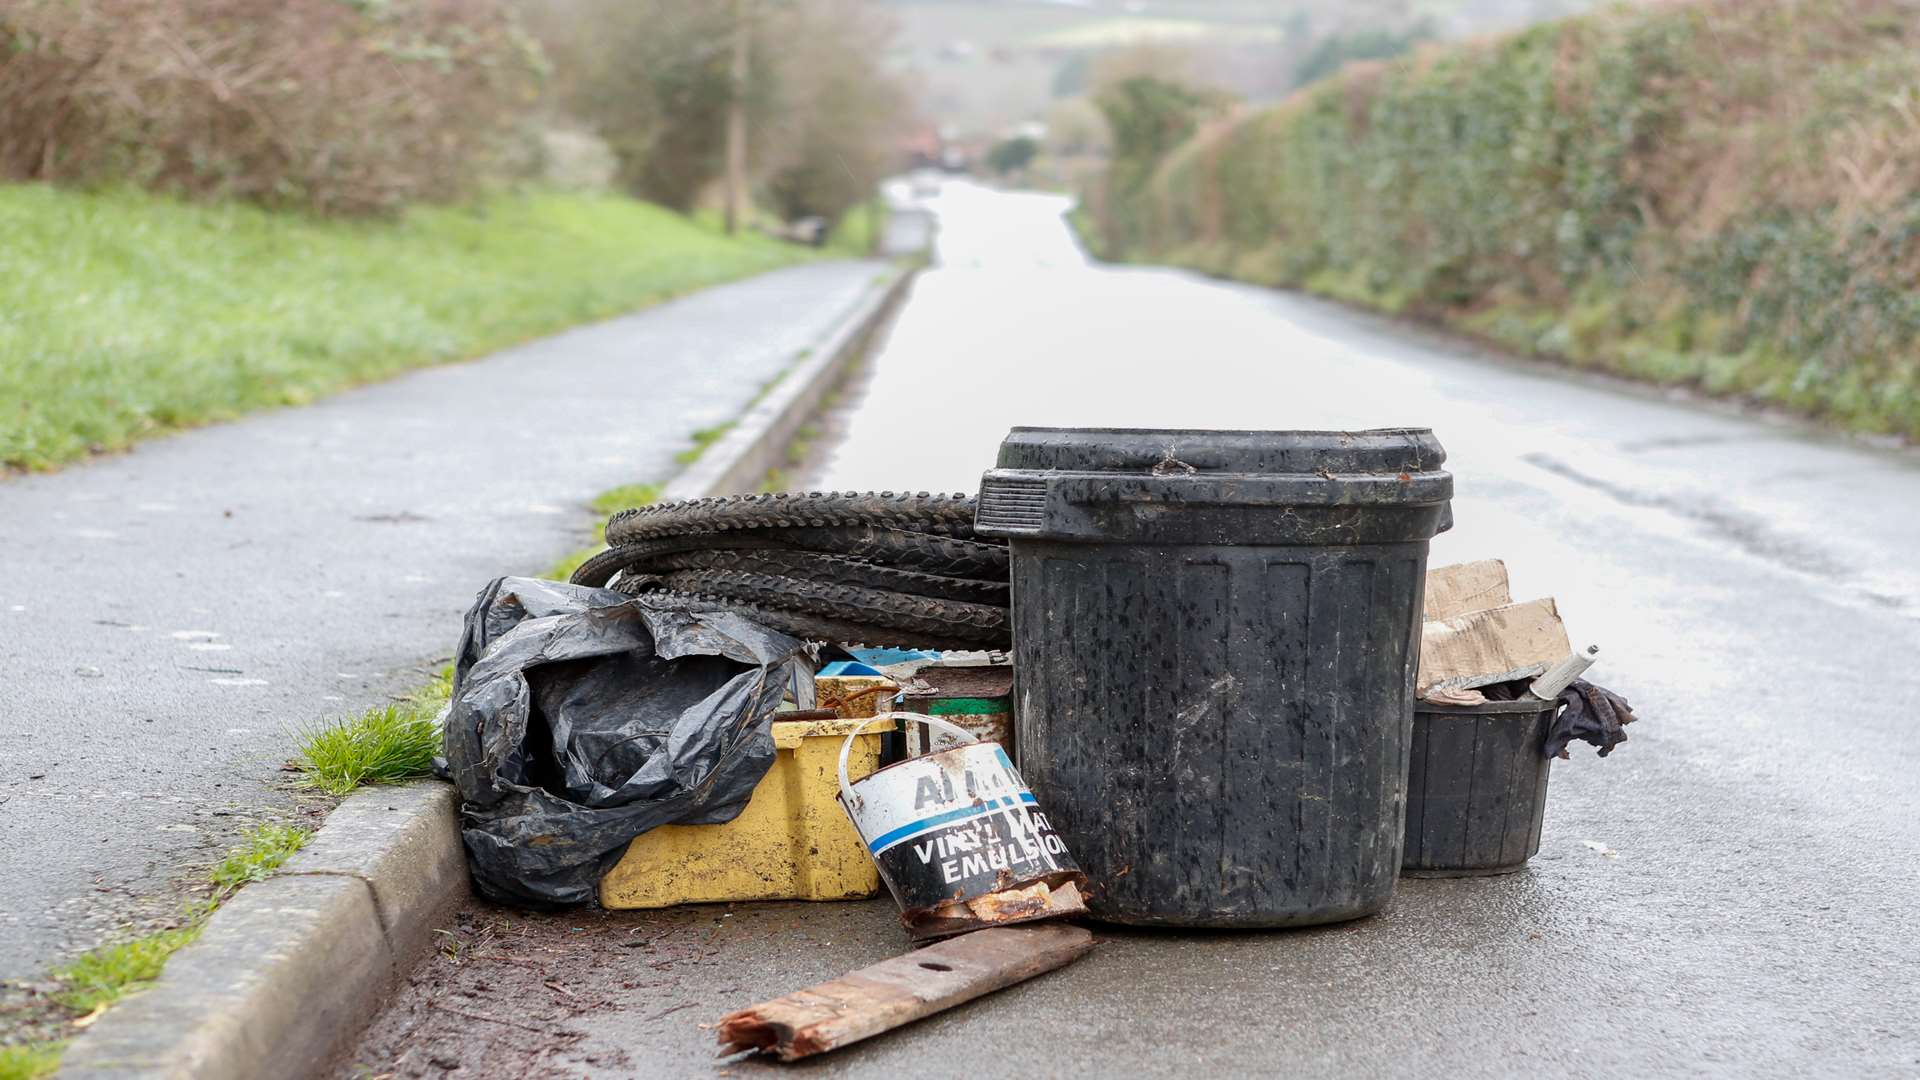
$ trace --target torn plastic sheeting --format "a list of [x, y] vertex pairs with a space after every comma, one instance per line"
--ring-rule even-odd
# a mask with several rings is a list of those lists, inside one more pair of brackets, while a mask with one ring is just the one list
[[489, 899], [527, 907], [591, 901], [598, 879], [633, 837], [663, 824], [722, 824], [740, 814], [775, 757], [770, 721], [787, 690], [811, 704], [811, 670], [801, 642], [732, 613], [663, 610], [610, 590], [512, 576], [491, 582], [468, 612], [458, 657], [440, 770], [461, 792], [464, 840], [475, 885]]

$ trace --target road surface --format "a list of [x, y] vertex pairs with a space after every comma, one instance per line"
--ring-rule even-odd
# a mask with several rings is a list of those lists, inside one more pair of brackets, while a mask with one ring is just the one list
[[[1525, 872], [1491, 879], [1407, 880], [1382, 916], [1294, 933], [1154, 933], [1114, 930], [1078, 965], [807, 1066], [811, 1077], [1908, 1076], [1920, 1074], [1920, 685], [1920, 459], [1599, 380], [1499, 360], [1448, 339], [1302, 297], [1162, 270], [1089, 265], [1060, 221], [1064, 200], [950, 184], [934, 202], [941, 221], [938, 265], [920, 278], [814, 486], [973, 490], [1007, 427], [1024, 424], [1288, 429], [1431, 425], [1451, 453], [1457, 527], [1434, 543], [1434, 564], [1497, 556], [1510, 564], [1517, 598], [1554, 595], [1576, 639], [1606, 649], [1594, 679], [1626, 695], [1643, 718], [1606, 761], [1583, 744], [1554, 768], [1542, 850]], [[848, 905], [751, 905], [533, 918], [476, 905], [457, 929], [471, 952], [427, 962], [355, 1056], [375, 1069], [436, 1076], [447, 1067], [598, 1076], [775, 1076], [780, 1068], [751, 1061], [715, 1065], [704, 1022], [905, 949], [888, 900]], [[473, 1015], [517, 1018], [519, 1030], [448, 1014], [446, 1001]]]
[[539, 571], [585, 540], [586, 502], [610, 486], [667, 478], [691, 431], [729, 419], [852, 307], [883, 267], [854, 260], [789, 268], [466, 363], [433, 368], [298, 408], [173, 436], [53, 474], [0, 480], [0, 678], [7, 695], [0, 742], [0, 851], [7, 878], [0, 914], [0, 982], [36, 977], [58, 959], [151, 918], [176, 918], [184, 902], [173, 887], [203, 870], [248, 822], [288, 806], [284, 772], [298, 726], [363, 709], [416, 685], [454, 650], [463, 611], [491, 576]]

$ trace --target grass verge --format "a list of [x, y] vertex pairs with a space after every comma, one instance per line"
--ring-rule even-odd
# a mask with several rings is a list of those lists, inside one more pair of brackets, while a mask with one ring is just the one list
[[575, 324], [619, 314], [671, 296], [816, 256], [804, 249], [750, 233], [734, 238], [660, 208], [620, 197], [548, 193], [502, 196], [465, 208], [416, 208], [394, 223], [322, 221], [245, 206], [190, 204], [135, 191], [79, 192], [34, 185], [3, 185], [0, 196], [0, 372], [0, 466], [43, 470], [151, 435], [317, 397], [420, 366], [469, 357]]

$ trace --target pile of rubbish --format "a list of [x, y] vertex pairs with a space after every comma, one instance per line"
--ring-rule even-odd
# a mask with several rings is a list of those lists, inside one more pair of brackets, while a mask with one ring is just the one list
[[1506, 564], [1499, 560], [1485, 560], [1429, 570], [1425, 584], [1421, 655], [1416, 680], [1419, 701], [1432, 705], [1469, 708], [1495, 701], [1555, 702], [1560, 709], [1542, 749], [1544, 756], [1567, 758], [1566, 745], [1577, 739], [1591, 743], [1603, 758], [1627, 738], [1624, 726], [1636, 719], [1625, 699], [1580, 678], [1599, 658], [1597, 645], [1575, 653], [1553, 598], [1513, 603]]
[[1549, 766], [1578, 738], [1611, 753], [1634, 717], [1625, 700], [1580, 680], [1598, 650], [1574, 651], [1552, 599], [1513, 604], [1505, 565], [1495, 559], [1426, 571], [1426, 543], [1451, 525], [1452, 480], [1431, 431], [1201, 432], [1015, 428], [976, 500], [967, 496], [821, 493], [708, 499], [622, 511], [607, 524], [608, 549], [563, 583], [503, 577], [475, 601], [459, 651], [442, 771], [459, 786], [469, 863], [481, 894], [510, 904], [645, 907], [716, 900], [845, 899], [891, 892], [916, 951], [719, 1019], [722, 1048], [797, 1059], [849, 1044], [1073, 961], [1093, 945], [1074, 917], [1153, 927], [1289, 927], [1358, 918], [1381, 910], [1401, 876], [1466, 876], [1518, 872], [1539, 848]]

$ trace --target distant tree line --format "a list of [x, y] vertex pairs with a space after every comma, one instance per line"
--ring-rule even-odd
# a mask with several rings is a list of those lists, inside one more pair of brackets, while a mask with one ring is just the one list
[[[457, 199], [492, 181], [525, 176], [538, 165], [543, 127], [586, 127], [611, 146], [621, 188], [685, 212], [698, 206], [724, 172], [726, 113], [738, 102], [746, 119], [748, 177], [759, 200], [784, 216], [836, 219], [867, 196], [889, 167], [909, 95], [883, 68], [891, 31], [868, 0], [9, 0], [0, 7], [0, 179], [132, 184], [196, 197], [233, 198], [327, 214], [382, 213], [416, 200]], [[733, 59], [745, 35], [745, 77], [736, 79]]]

